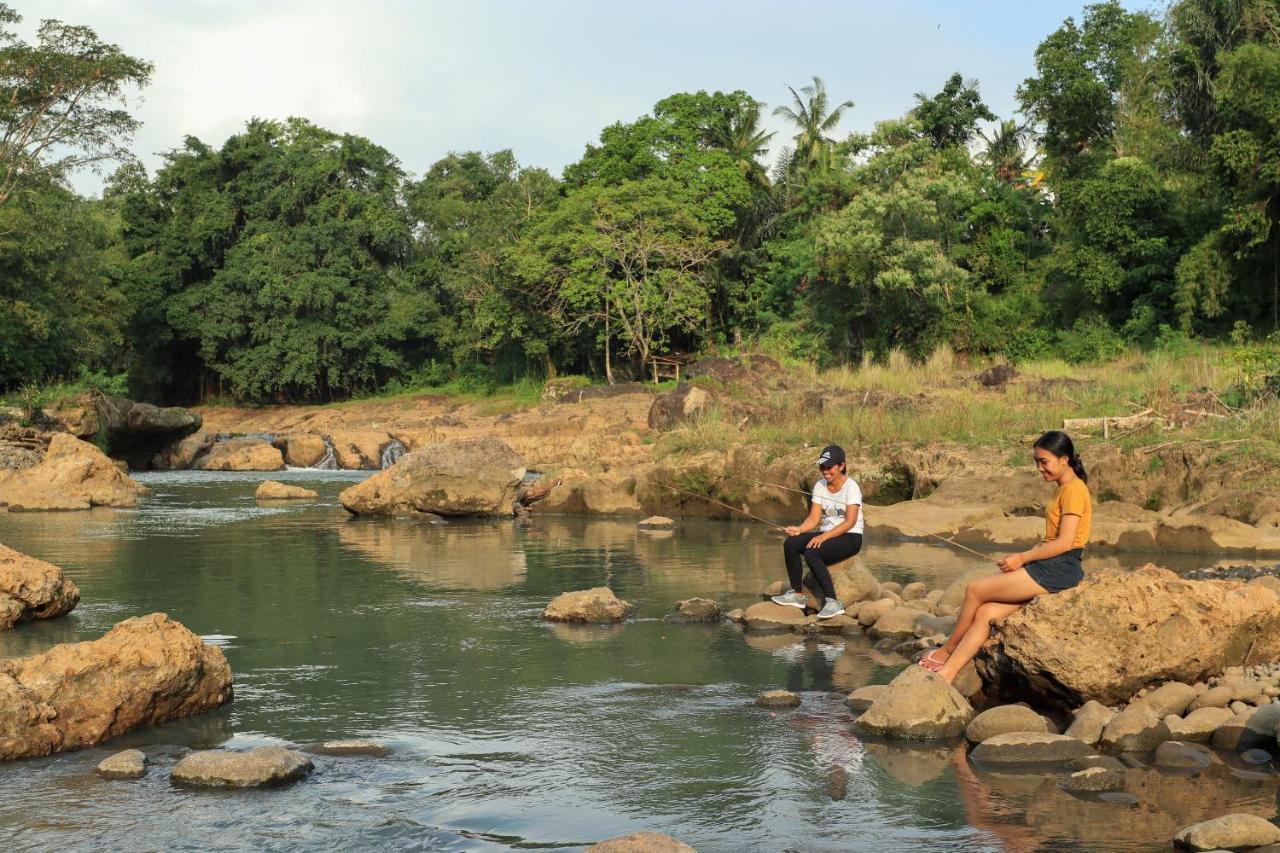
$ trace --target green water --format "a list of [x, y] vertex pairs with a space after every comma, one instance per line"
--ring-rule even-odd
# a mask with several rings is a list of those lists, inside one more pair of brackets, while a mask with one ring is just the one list
[[[971, 767], [955, 744], [913, 747], [861, 741], [851, 733], [842, 694], [864, 684], [888, 682], [906, 662], [860, 639], [799, 640], [791, 636], [745, 636], [736, 626], [671, 625], [660, 620], [676, 600], [700, 594], [740, 607], [781, 574], [779, 539], [761, 526], [692, 520], [668, 537], [637, 532], [633, 522], [547, 517], [443, 525], [350, 519], [335, 500], [353, 474], [300, 471], [282, 477], [320, 490], [320, 503], [266, 508], [250, 499], [259, 475], [180, 473], [141, 477], [154, 490], [137, 511], [0, 515], [0, 542], [63, 566], [82, 589], [82, 603], [71, 616], [0, 634], [0, 657], [36, 653], [54, 643], [96, 638], [122, 618], [162, 610], [222, 647], [235, 673], [235, 701], [217, 712], [129, 734], [100, 748], [0, 766], [0, 833], [6, 849], [481, 850], [579, 847], [642, 828], [670, 833], [705, 851], [776, 850], [960, 851], [1166, 849], [1173, 831], [1195, 820], [1237, 810], [1275, 814], [1275, 773], [1222, 763], [1206, 779], [1130, 770], [1137, 804], [1075, 799], [1057, 788], [1062, 776], [989, 774]], [[314, 775], [289, 789], [244, 792], [191, 791], [170, 786], [167, 770], [192, 747], [297, 744], [338, 737], [373, 737], [394, 749], [390, 758], [318, 758]], [[537, 617], [558, 592], [606, 584], [639, 607], [634, 622], [607, 628], [550, 627]], [[943, 581], [975, 563], [940, 547], [872, 540], [865, 561], [881, 579]], [[154, 765], [141, 782], [106, 781], [91, 773], [100, 758], [128, 745], [145, 749]], [[774, 714], [751, 705], [756, 694], [780, 686], [802, 693], [800, 710]]]

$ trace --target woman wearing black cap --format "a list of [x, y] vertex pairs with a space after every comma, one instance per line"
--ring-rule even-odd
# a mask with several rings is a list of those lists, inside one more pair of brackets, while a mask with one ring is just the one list
[[833, 445], [824, 449], [817, 462], [823, 476], [813, 486], [811, 506], [808, 516], [800, 525], [784, 528], [788, 536], [784, 543], [784, 557], [792, 591], [771, 598], [776, 604], [805, 608], [806, 600], [802, 590], [803, 565], [807, 563], [825, 598], [824, 605], [817, 615], [820, 620], [843, 614], [846, 610], [836, 596], [828, 565], [848, 558], [860, 552], [863, 539], [864, 521], [861, 511], [862, 495], [856, 482], [848, 476], [844, 450], [840, 447]]

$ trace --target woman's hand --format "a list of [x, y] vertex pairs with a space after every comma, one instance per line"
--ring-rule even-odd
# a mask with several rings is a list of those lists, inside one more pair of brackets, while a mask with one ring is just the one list
[[1026, 561], [1023, 554], [1015, 554], [1006, 557], [1000, 560], [997, 565], [1000, 570], [1007, 573], [1019, 570], [1024, 566]]
[[798, 535], [801, 531], [800, 527], [796, 525], [791, 525], [784, 528], [784, 532], [789, 536]]
[[809, 548], [819, 548], [828, 538], [824, 535], [820, 535], [815, 537], [809, 541], [806, 547]]

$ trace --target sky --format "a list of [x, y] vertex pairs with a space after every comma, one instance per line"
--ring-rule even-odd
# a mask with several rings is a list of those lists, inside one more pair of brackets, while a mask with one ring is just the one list
[[[189, 134], [217, 147], [251, 118], [305, 117], [330, 130], [360, 134], [392, 151], [410, 173], [420, 174], [449, 151], [512, 149], [522, 164], [545, 167], [558, 176], [609, 123], [634, 120], [667, 95], [682, 91], [743, 89], [773, 109], [816, 75], [823, 79], [833, 102], [854, 100], [835, 135], [839, 138], [910, 110], [915, 92], [936, 93], [953, 71], [978, 80], [984, 100], [1001, 118], [1014, 115], [1016, 86], [1034, 71], [1034, 48], [1069, 15], [1079, 17], [1083, 3], [926, 0], [767, 3], [651, 0], [641, 3], [577, 0], [269, 0], [6, 0], [26, 19], [19, 31], [31, 39], [41, 18], [94, 27], [101, 38], [156, 64], [152, 84], [130, 105], [143, 124], [131, 147], [151, 172]], [[96, 193], [101, 179], [85, 172], [72, 179], [78, 191]], [[790, 140], [783, 121], [769, 115], [777, 148]], [[1128, 8], [1153, 8], [1153, 3], [1127, 0]]]

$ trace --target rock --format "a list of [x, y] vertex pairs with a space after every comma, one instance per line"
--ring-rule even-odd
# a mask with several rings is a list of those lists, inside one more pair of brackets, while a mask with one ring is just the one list
[[392, 515], [429, 512], [444, 516], [507, 516], [512, 514], [516, 493], [525, 474], [525, 461], [506, 444], [494, 437], [449, 441], [428, 445], [404, 456], [393, 466], [342, 492], [339, 499], [348, 511], [357, 515]]
[[142, 726], [213, 710], [231, 697], [232, 675], [221, 649], [202, 643], [199, 637], [161, 613], [122, 621], [99, 640], [58, 645], [43, 653], [27, 657], [0, 660], [0, 759], [31, 757], [86, 747]]
[[53, 419], [62, 423], [73, 436], [101, 445], [110, 455], [146, 458], [162, 447], [200, 430], [202, 416], [182, 407], [161, 407], [120, 397], [91, 393], [62, 401], [49, 412]]
[[902, 585], [895, 581], [886, 581], [880, 584], [881, 595], [895, 594], [901, 597]]
[[148, 761], [144, 753], [136, 749], [128, 749], [112, 755], [102, 760], [96, 767], [96, 772], [100, 775], [107, 778], [130, 779], [140, 778], [145, 775]]
[[1091, 700], [1075, 712], [1074, 720], [1065, 733], [1090, 745], [1095, 744], [1099, 741], [1106, 726], [1117, 713], [1095, 700]]
[[744, 617], [748, 629], [758, 631], [794, 630], [805, 622], [806, 618], [804, 613], [800, 608], [776, 604], [770, 601], [763, 601], [752, 605], [745, 610]]
[[38, 619], [56, 618], [70, 612], [80, 600], [80, 591], [74, 583], [65, 577], [59, 567], [23, 554], [0, 544], [0, 631], [11, 628], [18, 623]]
[[1110, 755], [1088, 755], [1066, 762], [1068, 770], [1076, 771], [1096, 767], [1110, 769], [1123, 773], [1127, 767], [1123, 762]]
[[971, 660], [960, 670], [952, 684], [953, 688], [963, 696], [971, 698], [982, 692], [983, 684], [974, 664]]
[[601, 624], [621, 622], [629, 616], [634, 609], [633, 605], [616, 597], [612, 590], [607, 587], [599, 587], [581, 591], [566, 592], [552, 600], [543, 611], [542, 619], [549, 621]]
[[966, 588], [971, 581], [984, 577], [990, 576], [997, 573], [988, 568], [977, 568], [967, 570], [958, 578], [950, 583], [944, 590], [938, 601], [938, 607], [960, 607], [963, 602]]
[[1211, 851], [1216, 849], [1233, 850], [1246, 850], [1280, 842], [1280, 827], [1261, 817], [1250, 814], [1231, 814], [1198, 823], [1181, 830], [1173, 839], [1175, 846], [1191, 851]]
[[1018, 370], [1008, 363], [999, 363], [978, 373], [975, 378], [978, 383], [985, 387], [1002, 387], [1011, 379], [1018, 375]]
[[1267, 705], [1262, 707], [1245, 711], [1220, 725], [1213, 733], [1211, 740], [1214, 747], [1242, 752], [1249, 749], [1268, 746], [1275, 743], [1277, 727], [1280, 722], [1280, 705]]
[[855, 729], [863, 733], [895, 738], [948, 738], [960, 735], [974, 716], [973, 709], [967, 700], [938, 675], [917, 666], [911, 666], [904, 670], [890, 682], [884, 694], [871, 705], [854, 723]]
[[1120, 752], [1149, 752], [1171, 737], [1169, 730], [1163, 721], [1157, 717], [1145, 700], [1136, 700], [1109, 721], [1103, 730], [1099, 743], [1103, 748]]
[[837, 598], [852, 612], [857, 604], [871, 598], [878, 597], [879, 583], [867, 568], [851, 560], [830, 568], [833, 583]]
[[908, 584], [902, 589], [901, 594], [904, 601], [912, 601], [918, 599], [923, 599], [928, 593], [928, 588], [925, 583], [916, 581]]
[[1190, 770], [1198, 771], [1208, 768], [1211, 763], [1210, 751], [1202, 745], [1175, 741], [1167, 741], [1158, 745], [1152, 760], [1153, 766], [1165, 769]]
[[1125, 783], [1125, 778], [1123, 772], [1102, 767], [1092, 767], [1072, 773], [1064, 785], [1065, 789], [1077, 793], [1097, 793], [1119, 791], [1123, 790]]
[[1036, 764], [1061, 763], [1081, 758], [1093, 752], [1088, 745], [1069, 736], [1044, 733], [1014, 732], [995, 736], [978, 744], [971, 753], [973, 761], [985, 764]]
[[146, 493], [146, 489], [128, 477], [96, 446], [64, 433], [55, 433], [50, 438], [47, 452], [38, 464], [19, 470], [0, 470], [0, 504], [8, 504], [11, 510], [20, 507], [29, 512], [43, 509], [86, 509], [92, 506], [120, 507], [125, 508], [136, 506], [138, 497]]
[[340, 757], [385, 757], [391, 755], [391, 750], [381, 744], [370, 740], [354, 739], [339, 739], [309, 744], [303, 747], [303, 751], [309, 754]]
[[[330, 436], [330, 440], [334, 447], [335, 460], [339, 468], [346, 470], [380, 470], [382, 467], [381, 450], [392, 440], [386, 431], [379, 430], [334, 431]], [[424, 450], [428, 448], [414, 448]]]
[[1162, 718], [1171, 714], [1180, 716], [1187, 711], [1188, 707], [1197, 697], [1195, 690], [1191, 685], [1180, 682], [1168, 682], [1146, 695], [1144, 700], [1157, 716]]
[[676, 389], [660, 394], [654, 398], [648, 416], [648, 425], [650, 429], [662, 432], [667, 431], [702, 414], [713, 401], [712, 395], [704, 389], [693, 385], [681, 384]]
[[791, 708], [798, 707], [801, 703], [799, 697], [790, 691], [780, 689], [766, 692], [757, 698], [756, 704], [761, 707]]
[[860, 624], [868, 627], [874, 624], [882, 617], [898, 606], [896, 600], [889, 598], [881, 598], [870, 601], [865, 601], [857, 608], [857, 619]]
[[1245, 751], [1241, 755], [1241, 759], [1250, 764], [1257, 765], [1268, 764], [1272, 759], [1272, 754], [1264, 749], [1253, 748]]
[[914, 636], [916, 619], [922, 615], [921, 611], [912, 608], [902, 607], [895, 607], [873, 623], [867, 632], [873, 637], [891, 637], [899, 640]]
[[766, 598], [783, 594], [790, 589], [788, 581], [779, 580], [768, 583], [762, 591], [761, 595]]
[[720, 607], [716, 602], [703, 598], [693, 598], [676, 602], [676, 611], [667, 617], [667, 621], [672, 622], [699, 623], [712, 623], [720, 621], [721, 615]]
[[642, 530], [673, 530], [676, 526], [674, 520], [668, 517], [655, 515], [638, 522], [637, 527]]
[[277, 448], [265, 441], [246, 438], [235, 438], [224, 441], [218, 441], [209, 446], [208, 450], [194, 462], [193, 467], [198, 470], [213, 471], [279, 471], [285, 468], [283, 456]]
[[322, 460], [328, 454], [328, 448], [322, 436], [311, 434], [299, 434], [280, 437], [275, 443], [282, 451], [286, 465], [293, 467], [310, 468]]
[[862, 712], [866, 710], [887, 691], [887, 685], [869, 685], [856, 689], [847, 696], [845, 704], [856, 712]]
[[1225, 709], [1233, 700], [1235, 691], [1229, 687], [1212, 687], [1194, 699], [1188, 706], [1190, 711], [1195, 711], [1205, 708], [1214, 708]]
[[1250, 707], [1247, 703], [1240, 701], [1233, 701], [1228, 707], [1235, 715], [1245, 715], [1250, 711]]
[[315, 499], [319, 497], [316, 491], [297, 486], [281, 483], [277, 481], [268, 480], [262, 482], [257, 489], [254, 496], [256, 500], [292, 500]]
[[919, 637], [926, 637], [940, 635], [947, 638], [954, 632], [957, 622], [956, 617], [933, 616], [928, 614], [920, 614], [914, 621], [914, 633]]
[[738, 624], [746, 624], [745, 610], [741, 608], [734, 608], [727, 613], [725, 618], [729, 621]]
[[197, 460], [213, 446], [212, 436], [202, 433], [198, 433], [172, 443], [156, 452], [148, 462], [150, 468], [158, 470], [184, 470], [193, 468]]
[[1191, 712], [1184, 718], [1173, 720], [1165, 719], [1172, 737], [1177, 741], [1203, 743], [1208, 742], [1217, 728], [1235, 716], [1226, 708], [1206, 707]]
[[196, 752], [183, 758], [174, 766], [171, 776], [173, 781], [181, 784], [204, 787], [232, 787], [241, 788], [283, 785], [299, 780], [311, 772], [314, 766], [310, 759], [298, 752], [280, 747], [264, 747], [241, 752], [222, 750], [209, 750]]
[[651, 832], [640, 832], [603, 841], [586, 848], [587, 853], [697, 853], [694, 848], [668, 835]]
[[990, 708], [976, 715], [965, 729], [965, 738], [972, 743], [980, 743], [1000, 734], [1023, 732], [1042, 734], [1049, 733], [1044, 719], [1031, 709], [1021, 705], [1003, 705]]
[[1040, 596], [996, 626], [993, 637], [980, 651], [976, 664], [994, 695], [1014, 693], [1050, 707], [1071, 708], [1093, 698], [1107, 705], [1123, 701], [1150, 682], [1171, 680], [1191, 683], [1244, 660], [1246, 655], [1263, 660], [1280, 659], [1280, 612], [1270, 591], [1229, 581], [1188, 581], [1151, 564], [1130, 572], [1106, 569], [1091, 574], [1077, 587], [1055, 595]]

